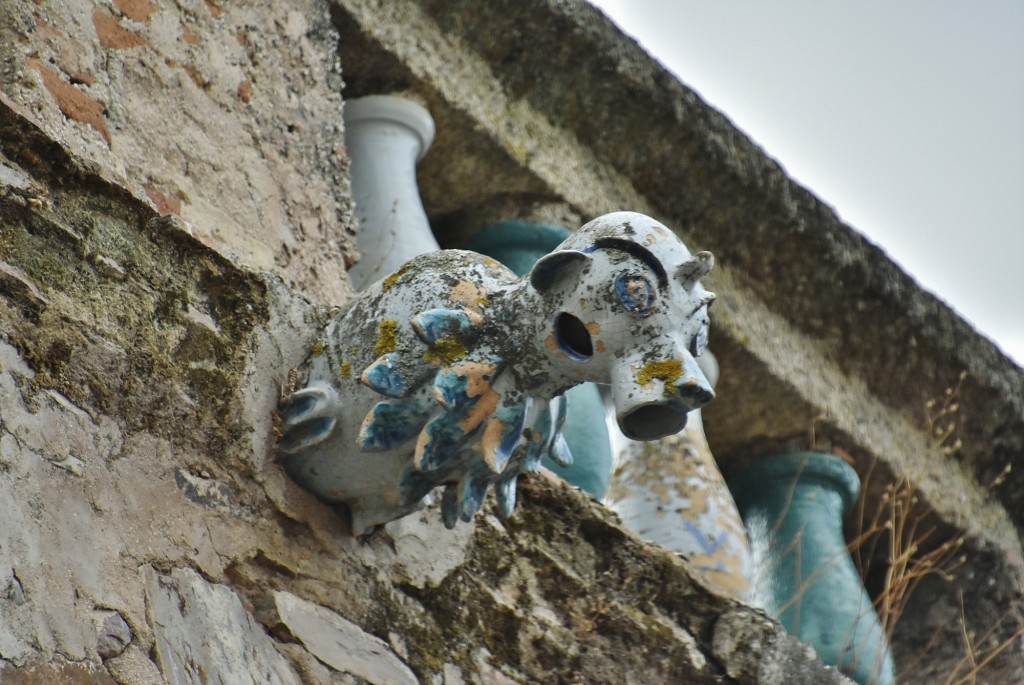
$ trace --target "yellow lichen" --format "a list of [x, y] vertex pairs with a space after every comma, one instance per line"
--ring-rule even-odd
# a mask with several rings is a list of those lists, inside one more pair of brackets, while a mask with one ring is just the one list
[[313, 347], [311, 351], [311, 356], [316, 357], [322, 355], [325, 349], [325, 342], [322, 340], [317, 340]]
[[681, 362], [677, 360], [665, 360], [650, 363], [644, 366], [637, 374], [636, 378], [638, 385], [645, 385], [654, 380], [661, 380], [669, 387], [684, 374]]
[[375, 355], [379, 357], [394, 351], [397, 347], [398, 339], [398, 321], [394, 320], [382, 320], [379, 325], [379, 333], [375, 348]]
[[444, 364], [449, 364], [462, 359], [468, 354], [468, 350], [464, 344], [455, 338], [443, 338], [436, 341], [431, 345], [431, 349], [424, 355], [423, 360], [429, 363], [438, 362]]
[[350, 361], [346, 360], [341, 363], [339, 371], [339, 375], [343, 378], [352, 378], [352, 365]]
[[411, 265], [411, 260], [402, 265], [397, 271], [385, 278], [382, 282], [382, 288], [383, 292], [387, 292], [409, 269]]

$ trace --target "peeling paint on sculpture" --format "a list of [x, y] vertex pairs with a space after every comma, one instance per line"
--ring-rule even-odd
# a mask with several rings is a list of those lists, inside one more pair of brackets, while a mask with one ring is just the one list
[[326, 500], [349, 505], [356, 534], [414, 511], [429, 492], [443, 485], [442, 514], [446, 526], [470, 519], [493, 484], [502, 514], [512, 513], [517, 478], [523, 471], [537, 470], [544, 454], [563, 466], [572, 460], [559, 431], [565, 416], [561, 393], [582, 381], [610, 382], [619, 426], [631, 439], [650, 440], [680, 431], [688, 413], [713, 399], [712, 388], [694, 361], [707, 343], [707, 307], [715, 297], [698, 283], [714, 264], [710, 253], [691, 254], [671, 231], [645, 215], [623, 212], [602, 216], [579, 229], [521, 279], [492, 259], [470, 252], [451, 250], [421, 255], [370, 287], [333, 318], [299, 374], [302, 388], [284, 400], [281, 444], [287, 470], [300, 484]]

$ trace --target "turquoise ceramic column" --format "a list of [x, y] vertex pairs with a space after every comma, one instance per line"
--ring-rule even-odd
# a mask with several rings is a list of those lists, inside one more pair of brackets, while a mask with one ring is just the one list
[[857, 474], [848, 464], [829, 454], [808, 452], [765, 457], [730, 482], [733, 494], [748, 529], [756, 563], [760, 566], [755, 592], [759, 604], [780, 621], [791, 634], [812, 645], [824, 662], [835, 666], [862, 685], [895, 683], [892, 655], [881, 625], [848, 552], [842, 529], [842, 517], [858, 500], [860, 484]]
[[[563, 432], [575, 462], [567, 468], [559, 467], [545, 458], [544, 465], [573, 485], [579, 487], [598, 499], [603, 498], [608, 488], [612, 466], [612, 453], [603, 400], [596, 385], [586, 382], [567, 391], [568, 410]], [[470, 239], [467, 248], [495, 258], [518, 275], [526, 274], [539, 258], [549, 253], [570, 235], [570, 231], [562, 227], [517, 221], [509, 221], [490, 225]]]

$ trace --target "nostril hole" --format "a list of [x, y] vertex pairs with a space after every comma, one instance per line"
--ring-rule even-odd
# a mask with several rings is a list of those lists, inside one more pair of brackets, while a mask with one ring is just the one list
[[585, 360], [593, 357], [593, 346], [590, 334], [581, 320], [570, 314], [563, 312], [557, 316], [555, 323], [555, 333], [557, 342], [560, 348], [570, 356], [579, 360]]
[[698, 384], [685, 384], [677, 388], [680, 397], [686, 401], [689, 410], [697, 409], [711, 402], [715, 397], [715, 392]]

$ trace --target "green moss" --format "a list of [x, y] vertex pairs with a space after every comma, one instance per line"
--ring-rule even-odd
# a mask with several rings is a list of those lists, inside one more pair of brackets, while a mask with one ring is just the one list
[[[394, 632], [401, 635], [408, 652], [408, 661], [424, 682], [428, 682], [431, 676], [443, 673], [445, 662], [452, 660], [452, 647], [440, 627], [435, 623], [436, 617], [424, 611], [418, 610], [421, 606], [415, 601], [404, 601], [401, 593], [396, 592], [396, 587], [388, 583], [378, 582], [373, 589], [374, 605], [378, 610], [369, 617], [371, 630], [385, 634]], [[414, 597], [418, 592], [417, 588], [405, 587]]]
[[[19, 270], [4, 288], [5, 297], [17, 306], [0, 311], [0, 327], [36, 374], [24, 387], [27, 403], [41, 391], [53, 388], [87, 411], [104, 413], [123, 421], [126, 426], [147, 428], [177, 444], [228, 445], [244, 434], [234, 399], [246, 360], [251, 332], [269, 317], [266, 287], [257, 277], [232, 264], [179, 229], [154, 221], [152, 210], [118, 188], [75, 168], [61, 177], [60, 159], [54, 158], [38, 181], [50, 188], [53, 211], [26, 212], [0, 199], [0, 259]], [[217, 331], [191, 320], [187, 314], [190, 302], [213, 318]], [[112, 260], [124, 270], [101, 267]], [[182, 401], [183, 391], [193, 402]]]

